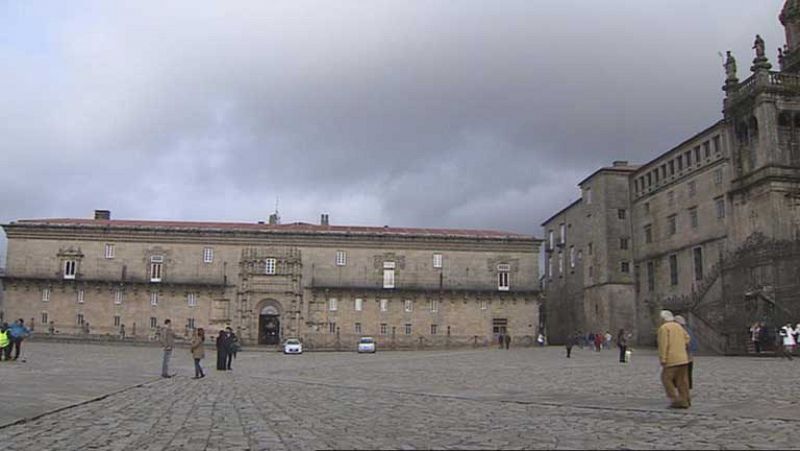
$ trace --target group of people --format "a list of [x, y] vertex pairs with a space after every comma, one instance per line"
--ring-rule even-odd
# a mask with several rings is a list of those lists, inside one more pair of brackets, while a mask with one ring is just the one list
[[693, 387], [692, 375], [693, 367], [693, 355], [695, 346], [694, 341], [688, 330], [685, 319], [681, 315], [675, 316], [668, 310], [662, 310], [660, 314], [661, 324], [657, 331], [658, 354], [662, 369], [661, 380], [668, 398], [671, 402], [669, 407], [684, 409], [691, 407], [691, 400], [690, 391]]
[[[216, 339], [217, 361], [217, 370], [231, 370], [231, 364], [240, 349], [240, 343], [238, 338], [231, 328], [227, 327], [226, 329], [220, 331]], [[205, 344], [206, 336], [203, 328], [198, 328], [193, 332], [190, 348], [190, 352], [194, 361], [195, 374], [194, 379], [204, 378], [205, 374], [200, 361], [205, 358]], [[161, 343], [163, 347], [163, 355], [161, 376], [164, 378], [170, 378], [175, 375], [169, 373], [169, 365], [175, 341], [175, 335], [171, 325], [171, 320], [167, 319], [164, 322], [164, 327], [161, 331]]]
[[[787, 323], [783, 326], [778, 328], [774, 336], [775, 350], [777, 355], [792, 360], [792, 355], [796, 351], [797, 346], [800, 342], [800, 322], [794, 328], [791, 323]], [[770, 329], [764, 321], [753, 323], [749, 330], [755, 353], [760, 353], [764, 352], [765, 345], [770, 344]]]
[[[614, 338], [607, 330], [605, 333], [599, 332], [592, 332], [585, 334], [579, 331], [575, 331], [572, 335], [567, 337], [565, 344], [566, 348], [566, 357], [571, 359], [571, 353], [574, 346], [584, 347], [584, 345], [593, 347], [596, 352], [601, 352], [602, 349], [610, 349]], [[626, 353], [628, 349], [628, 341], [630, 334], [623, 329], [619, 329], [616, 338], [617, 345], [620, 351], [620, 362], [626, 362]]]
[[[18, 360], [21, 353], [21, 349], [23, 340], [30, 335], [30, 330], [24, 324], [24, 320], [21, 318], [10, 325], [6, 322], [0, 323], [0, 361]], [[12, 356], [12, 350], [14, 355]]]

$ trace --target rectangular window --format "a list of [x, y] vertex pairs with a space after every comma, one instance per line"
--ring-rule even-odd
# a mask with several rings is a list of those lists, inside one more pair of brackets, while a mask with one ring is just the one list
[[430, 311], [436, 313], [434, 312], [438, 312], [439, 308], [439, 300], [435, 299], [431, 299], [433, 300], [430, 300]]
[[394, 269], [384, 269], [383, 274], [383, 288], [387, 289], [391, 289], [395, 288], [395, 274]]
[[383, 312], [387, 312], [388, 310], [388, 299], [381, 299], [380, 302], [380, 311]]
[[726, 214], [725, 209], [725, 201], [723, 197], [719, 197], [714, 200], [715, 204], [715, 208], [716, 214], [717, 219], [720, 220], [724, 219]]
[[273, 275], [276, 274], [276, 268], [277, 260], [274, 258], [267, 258], [265, 261], [265, 274], [269, 275]]
[[85, 290], [83, 289], [79, 289], [77, 293], [77, 303], [82, 304], [85, 302]]
[[668, 232], [670, 236], [675, 235], [677, 232], [677, 216], [675, 215], [671, 215], [667, 218], [668, 224]]
[[652, 226], [647, 224], [644, 228], [645, 239], [645, 243], [652, 243]]
[[356, 298], [354, 302], [354, 310], [359, 312], [363, 310], [363, 299], [361, 298]]
[[548, 233], [548, 237], [549, 249], [553, 250], [555, 245], [554, 242], [554, 232], [553, 230], [549, 230]]
[[121, 323], [121, 318], [119, 315], [115, 315], [113, 318], [113, 323], [114, 327], [119, 327]]
[[669, 169], [669, 174], [670, 176], [674, 176], [675, 172], [675, 165], [674, 160], [672, 160], [668, 163]]
[[546, 256], [548, 263], [547, 272], [548, 270], [548, 277], [551, 278], [552, 278], [553, 274], [553, 260], [552, 256], [548, 254]]
[[123, 300], [123, 291], [119, 289], [116, 289], [114, 293], [114, 304], [118, 304], [116, 305], [122, 304]]
[[705, 158], [708, 159], [710, 158], [710, 143], [711, 142], [707, 141], [703, 143], [704, 155]]
[[381, 323], [380, 326], [380, 335], [386, 335], [387, 333], [387, 324], [385, 323]]
[[443, 267], [443, 255], [441, 254], [436, 253], [434, 254], [433, 255], [433, 267], [439, 269]]
[[437, 335], [438, 329], [438, 325], [434, 324], [431, 324], [430, 329], [431, 336], [432, 335]]
[[104, 257], [107, 259], [113, 259], [115, 255], [115, 249], [114, 244], [108, 243], [106, 243], [105, 246], [104, 253]]
[[692, 229], [697, 229], [699, 224], [697, 207], [693, 207], [689, 209], [689, 211], [690, 225]]
[[621, 272], [624, 273], [629, 273], [630, 271], [630, 263], [627, 261], [622, 261], [620, 267]]
[[488, 304], [487, 300], [483, 299], [484, 300], [480, 300], [480, 309], [483, 310], [487, 310], [488, 308]]
[[593, 255], [593, 243], [589, 242], [587, 246], [587, 251], [588, 255]]
[[664, 165], [663, 163], [661, 167], [662, 179], [666, 180], [667, 176], [667, 167], [666, 162]]
[[669, 256], [670, 274], [670, 282], [672, 286], [678, 285], [678, 268], [677, 255], [673, 254]]
[[691, 151], [687, 151], [685, 154], [687, 169], [689, 169], [692, 164], [692, 156]]
[[162, 267], [163, 263], [157, 262], [151, 262], [150, 267], [150, 282], [162, 282]]
[[41, 311], [41, 323], [43, 324], [47, 324], [49, 323], [48, 319], [48, 313], [43, 311], [42, 313]]
[[647, 262], [647, 279], [648, 291], [653, 292], [655, 289], [655, 273], [654, 262], [650, 261], [651, 262]]
[[694, 180], [688, 182], [688, 196], [690, 197], [694, 197], [696, 194], [696, 183]]
[[[498, 291], [509, 291], [510, 286], [509, 283], [509, 273], [506, 271], [498, 271]], [[562, 257], [561, 265], [563, 266], [563, 259]], [[563, 254], [559, 254], [560, 256]]]
[[627, 212], [626, 209], [618, 209], [618, 219], [622, 220], [626, 219]]
[[696, 146], [694, 149], [694, 156], [695, 162], [698, 166], [701, 162], [701, 157], [700, 150], [700, 146]]
[[714, 137], [713, 138], [713, 144], [714, 152], [716, 153], [720, 153], [721, 151], [720, 140], [720, 136], [716, 136]]
[[354, 333], [359, 335], [362, 334], [362, 325], [360, 322], [356, 322], [354, 325]]
[[413, 326], [409, 323], [406, 323], [404, 326], [404, 331], [405, 335], [411, 335], [412, 327]]
[[42, 302], [49, 302], [50, 300], [50, 290], [49, 288], [45, 288], [43, 289], [42, 290]]
[[404, 303], [404, 311], [407, 313], [409, 313], [413, 311], [413, 301], [409, 300], [405, 300]]
[[330, 298], [329, 301], [328, 306], [328, 310], [331, 311], [337, 311], [338, 309], [338, 302], [337, 298]]
[[152, 329], [156, 329], [158, 326], [156, 317], [150, 317], [150, 328]]
[[188, 293], [187, 296], [187, 302], [189, 307], [193, 307], [197, 306], [197, 297], [196, 293]]
[[718, 186], [722, 184], [722, 170], [723, 169], [719, 168], [714, 171], [713, 176], [714, 180], [714, 184]]
[[83, 313], [78, 313], [76, 316], [76, 323], [78, 326], [82, 326], [85, 322], [85, 318]]
[[213, 261], [214, 251], [213, 253], [213, 248], [209, 247], [207, 247], [203, 249], [203, 262], [206, 263], [212, 263]]
[[64, 268], [63, 279], [75, 279], [76, 274], [77, 260], [64, 260]]
[[187, 321], [187, 328], [191, 330], [194, 330], [195, 328], [195, 319], [193, 318], [188, 318]]
[[697, 247], [693, 249], [694, 270], [695, 276], [695, 280], [699, 281], [703, 279], [703, 262], [702, 247]]
[[347, 255], [345, 251], [337, 251], [336, 254], [335, 258], [335, 262], [336, 266], [346, 266], [347, 260]]
[[676, 158], [677, 164], [677, 168], [678, 172], [681, 172], [683, 169], [683, 157], [684, 156], [680, 155]]
[[629, 246], [629, 239], [627, 238], [620, 238], [620, 249], [623, 250], [627, 250]]
[[159, 302], [159, 295], [158, 291], [151, 291], [150, 294], [150, 305], [153, 306], [157, 306]]
[[573, 268], [575, 267], [576, 263], [576, 252], [574, 246], [570, 246], [570, 267]]
[[558, 254], [558, 263], [559, 277], [563, 276], [564, 270], [564, 255], [561, 251]]
[[649, 172], [646, 176], [647, 180], [647, 185], [649, 189], [652, 185], [652, 174], [650, 173]]
[[566, 243], [566, 225], [562, 223], [559, 227], [560, 229], [560, 244], [563, 245]]
[[334, 322], [329, 322], [329, 333], [331, 334], [335, 334], [336, 332], [336, 323]]

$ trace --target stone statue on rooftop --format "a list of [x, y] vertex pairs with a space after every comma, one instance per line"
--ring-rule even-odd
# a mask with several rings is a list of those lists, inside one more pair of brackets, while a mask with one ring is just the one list
[[737, 69], [736, 61], [730, 51], [726, 51], [726, 59], [724, 63], [724, 66], [726, 74], [726, 80], [735, 80], [737, 79], [736, 75]]
[[757, 34], [755, 38], [754, 44], [752, 48], [755, 49], [756, 56], [756, 60], [765, 59], [765, 44], [763, 39]]

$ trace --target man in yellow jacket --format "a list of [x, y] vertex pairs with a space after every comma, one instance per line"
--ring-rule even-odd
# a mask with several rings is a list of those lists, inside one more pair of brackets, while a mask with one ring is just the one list
[[660, 315], [662, 323], [657, 332], [659, 357], [662, 368], [661, 378], [668, 397], [671, 401], [670, 408], [688, 408], [691, 404], [689, 389], [688, 370], [689, 358], [687, 350], [690, 339], [688, 334], [683, 327], [674, 321], [673, 314], [667, 310], [661, 310]]

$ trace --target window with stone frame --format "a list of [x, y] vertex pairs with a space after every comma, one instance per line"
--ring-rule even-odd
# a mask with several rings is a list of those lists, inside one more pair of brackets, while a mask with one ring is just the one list
[[714, 170], [713, 174], [714, 184], [718, 186], [722, 184], [722, 168], [718, 168]]
[[197, 306], [197, 294], [193, 292], [191, 292], [187, 294], [187, 302], [189, 307], [193, 307]]
[[79, 289], [77, 292], [77, 303], [82, 304], [85, 302], [85, 290], [83, 289]]
[[437, 335], [438, 329], [438, 325], [436, 324], [431, 324], [430, 329], [431, 336], [432, 335]]
[[645, 243], [649, 243], [648, 244], [653, 242], [652, 235], [652, 227], [653, 226], [649, 225], [644, 226]]
[[693, 229], [697, 229], [699, 225], [698, 214], [698, 212], [697, 207], [692, 207], [688, 210], [690, 222], [690, 227]]
[[622, 273], [626, 273], [626, 274], [630, 272], [630, 263], [627, 261], [622, 261], [620, 265], [620, 270]]
[[331, 334], [335, 334], [337, 329], [336, 327], [336, 323], [334, 322], [330, 322], [328, 323], [329, 327], [329, 333]]
[[123, 301], [124, 293], [122, 289], [116, 289], [114, 292], [114, 304], [118, 305], [123, 303]]
[[431, 299], [430, 302], [430, 311], [434, 313], [439, 311], [439, 300], [437, 299]]
[[77, 271], [77, 260], [73, 259], [64, 260], [63, 271], [63, 279], [75, 279]]
[[404, 331], [405, 335], [411, 335], [412, 331], [412, 324], [408, 323], [404, 324]]
[[206, 263], [213, 263], [214, 252], [212, 247], [205, 247], [203, 250], [203, 262]]
[[157, 319], [156, 317], [150, 317], [149, 323], [151, 329], [157, 329], [158, 326]]
[[623, 250], [627, 250], [629, 247], [629, 239], [626, 237], [622, 237], [619, 239], [620, 243], [620, 249]]
[[149, 267], [150, 282], [161, 282], [163, 278], [163, 264], [164, 260], [163, 256], [159, 255], [155, 255], [150, 257], [150, 269]]
[[695, 275], [695, 280], [699, 281], [703, 279], [703, 262], [702, 247], [694, 247], [693, 250], [694, 269]]
[[338, 266], [346, 266], [347, 260], [347, 255], [345, 251], [341, 250], [337, 251], [336, 250], [335, 261], [335, 265]]
[[268, 275], [275, 275], [276, 273], [277, 259], [275, 258], [267, 258], [265, 261], [265, 274]]
[[115, 256], [115, 247], [113, 243], [106, 243], [104, 249], [104, 258], [107, 259], [113, 259]]
[[356, 298], [354, 301], [354, 310], [359, 312], [363, 310], [363, 299], [361, 298]]
[[443, 268], [443, 255], [440, 253], [434, 253], [433, 256], [433, 263], [432, 261], [433, 268], [439, 269]]
[[386, 323], [382, 323], [380, 324], [379, 333], [381, 335], [387, 335], [387, 325]]
[[670, 283], [673, 287], [678, 285], [678, 262], [676, 253], [669, 256], [670, 274]]
[[45, 325], [49, 323], [49, 321], [48, 312], [42, 310], [40, 318], [42, 324]]
[[387, 261], [383, 263], [383, 289], [391, 289], [395, 288], [395, 270], [396, 266], [395, 262], [391, 261]]
[[362, 325], [360, 322], [356, 322], [354, 325], [354, 333], [359, 335], [362, 334]]
[[405, 300], [404, 303], [404, 311], [407, 313], [409, 313], [413, 311], [413, 301], [411, 300]]
[[646, 267], [647, 265], [647, 283], [649, 292], [653, 292], [655, 289], [655, 266], [653, 261], [648, 261]]
[[154, 290], [149, 293], [150, 297], [150, 305], [153, 306], [157, 306], [159, 302], [159, 292], [155, 290]]
[[383, 312], [388, 312], [388, 308], [389, 300], [387, 299], [380, 299], [380, 311]]
[[671, 236], [676, 234], [677, 232], [677, 215], [671, 215], [667, 218], [668, 226], [668, 234]]
[[119, 327], [121, 324], [121, 317], [118, 315], [114, 315], [113, 318], [113, 326], [115, 327]]
[[725, 206], [725, 202], [724, 197], [719, 197], [715, 199], [714, 199], [716, 215], [717, 220], [722, 220], [724, 219], [726, 215]]
[[337, 311], [338, 309], [338, 302], [337, 298], [329, 298], [328, 306], [328, 310], [331, 311]]
[[692, 180], [687, 183], [688, 191], [688, 196], [693, 198], [696, 194], [696, 181]]

